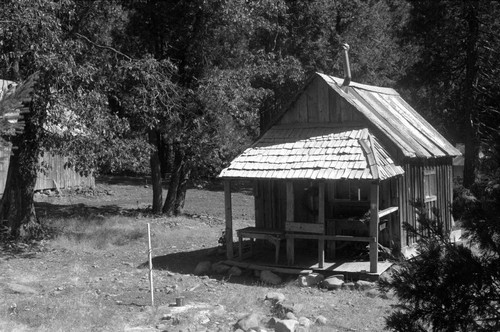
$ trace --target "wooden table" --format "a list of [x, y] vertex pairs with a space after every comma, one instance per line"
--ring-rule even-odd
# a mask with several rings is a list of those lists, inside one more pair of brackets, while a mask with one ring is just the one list
[[252, 227], [248, 227], [236, 231], [239, 239], [239, 260], [243, 259], [242, 252], [243, 238], [248, 238], [252, 239], [251, 251], [253, 255], [253, 239], [261, 239], [266, 240], [271, 243], [275, 246], [275, 263], [277, 263], [279, 258], [280, 243], [285, 237], [284, 231], [272, 229], [260, 228]]

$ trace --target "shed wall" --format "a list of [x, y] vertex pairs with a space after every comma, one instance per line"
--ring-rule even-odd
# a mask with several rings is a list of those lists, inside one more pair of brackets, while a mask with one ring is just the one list
[[324, 80], [317, 76], [306, 88], [304, 91], [292, 105], [290, 109], [284, 114], [277, 124], [304, 123], [330, 123], [334, 124], [349, 123], [360, 123], [365, 120], [361, 113], [337, 94]]
[[[42, 157], [40, 158], [40, 162], [47, 166], [46, 172], [38, 171], [37, 180], [35, 186], [35, 190], [56, 189], [56, 182], [59, 189], [69, 188], [79, 186], [91, 187], [95, 186], [95, 178], [92, 176], [82, 176], [72, 168], [65, 168], [64, 165], [67, 159], [58, 155], [52, 155], [47, 153]], [[7, 155], [2, 151], [0, 151], [0, 158], [3, 158], [0, 164], [0, 193], [4, 192], [9, 164], [9, 155]]]
[[[437, 161], [422, 163], [407, 163], [403, 166], [406, 174], [401, 178], [398, 185], [400, 194], [400, 210], [401, 224], [407, 223], [414, 227], [418, 227], [416, 210], [411, 204], [419, 199], [424, 201], [429, 217], [434, 218], [435, 216], [432, 211], [435, 210], [442, 221], [444, 225], [445, 231], [450, 231], [453, 225], [453, 219], [451, 213], [451, 205], [453, 198], [453, 192], [452, 169], [451, 160], [441, 160]], [[408, 234], [408, 232], [402, 229], [402, 234], [401, 243], [402, 247], [411, 245], [417, 241], [417, 238]], [[435, 180], [429, 180], [429, 176], [433, 176]], [[429, 189], [436, 194], [429, 194]]]

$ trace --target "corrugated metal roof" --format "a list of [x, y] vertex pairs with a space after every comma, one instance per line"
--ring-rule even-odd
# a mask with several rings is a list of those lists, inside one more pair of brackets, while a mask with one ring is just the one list
[[232, 161], [229, 167], [223, 170], [220, 175], [221, 178], [251, 178], [274, 179], [323, 179], [327, 180], [350, 179], [378, 179], [382, 180], [399, 175], [404, 173], [402, 168], [395, 165], [385, 150], [367, 128], [346, 130], [336, 127], [313, 127], [303, 128], [291, 125], [279, 125], [271, 128], [253, 145]]
[[425, 158], [448, 157], [460, 156], [460, 152], [452, 145], [438, 132], [419, 114], [409, 105], [400, 96], [395, 90], [388, 88], [383, 88], [351, 82], [347, 90], [341, 87], [343, 79], [318, 73], [319, 76], [327, 82], [329, 86], [364, 115], [369, 121], [386, 135], [402, 152], [407, 157], [420, 157]]

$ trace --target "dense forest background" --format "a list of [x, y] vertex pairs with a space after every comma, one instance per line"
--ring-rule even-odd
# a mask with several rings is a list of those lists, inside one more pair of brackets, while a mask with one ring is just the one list
[[[465, 143], [465, 165], [464, 186], [469, 187], [477, 180], [480, 150], [485, 158], [493, 156], [498, 136], [500, 90], [499, 59], [499, 5], [496, 1], [406, 0], [319, 0], [296, 1], [274, 0], [195, 0], [77, 1], [7, 0], [0, 3], [0, 77], [20, 83], [35, 72], [38, 78], [29, 112], [24, 115], [23, 134], [3, 136], [15, 146], [5, 193], [0, 206], [0, 212], [13, 230], [34, 221], [33, 190], [39, 154], [51, 152], [69, 156], [70, 164], [81, 172], [150, 174], [153, 180], [153, 212], [170, 215], [181, 213], [187, 182], [213, 178], [227, 162], [259, 135], [259, 128], [263, 128], [296, 92], [310, 74], [317, 71], [342, 77], [341, 43], [349, 43], [353, 81], [394, 88], [451, 141]], [[162, 198], [161, 180], [168, 173], [168, 197]]]

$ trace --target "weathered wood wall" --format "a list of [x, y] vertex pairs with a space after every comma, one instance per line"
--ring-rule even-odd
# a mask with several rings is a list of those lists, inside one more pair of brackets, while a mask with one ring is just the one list
[[397, 211], [381, 218], [379, 226], [379, 242], [386, 247], [401, 246], [401, 232], [399, 214], [400, 207], [399, 204], [399, 197], [398, 178], [392, 178], [388, 180], [380, 182], [380, 210], [392, 207], [398, 207]]
[[358, 123], [365, 120], [364, 116], [329, 87], [327, 83], [319, 77], [315, 77], [291, 107], [282, 117], [277, 124], [304, 123], [333, 123], [337, 124], [346, 123]]
[[[431, 212], [435, 208], [444, 224], [445, 230], [449, 231], [453, 225], [453, 221], [450, 208], [453, 198], [453, 194], [452, 167], [451, 160], [444, 159], [423, 162], [419, 163], [407, 163], [404, 165], [405, 175], [399, 182], [399, 190], [400, 194], [399, 199], [401, 224], [408, 223], [414, 227], [418, 227], [416, 211], [412, 204], [418, 199], [424, 200], [427, 209], [430, 217], [434, 217]], [[401, 228], [402, 235], [401, 240], [402, 247], [410, 245], [416, 242], [417, 238], [409, 234]], [[426, 179], [425, 174], [430, 171], [435, 172], [435, 183], [430, 185], [426, 183]], [[426, 197], [426, 185], [434, 190], [436, 193], [435, 197]]]
[[[56, 184], [59, 189], [69, 188], [78, 186], [91, 187], [95, 187], [95, 178], [92, 176], [82, 176], [71, 168], [65, 168], [64, 165], [66, 161], [66, 158], [59, 156], [55, 156], [47, 153], [42, 157], [40, 158], [40, 162], [47, 166], [46, 172], [39, 171], [35, 188], [35, 190], [56, 189]], [[3, 155], [0, 150], [0, 158], [5, 157], [0, 164], [0, 193], [3, 193], [5, 185], [9, 164], [8, 156]]]
[[257, 227], [272, 229], [285, 230], [286, 214], [286, 185], [284, 181], [266, 180], [257, 180], [254, 184], [255, 212], [256, 226]]

